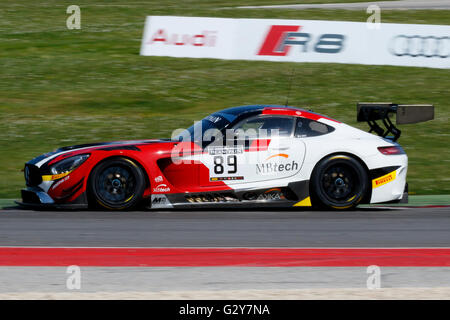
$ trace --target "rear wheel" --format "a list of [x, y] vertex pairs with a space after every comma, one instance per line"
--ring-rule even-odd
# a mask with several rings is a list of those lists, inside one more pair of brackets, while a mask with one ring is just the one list
[[314, 170], [311, 180], [311, 187], [313, 203], [323, 208], [343, 210], [344, 209], [350, 209], [355, 207], [360, 203], [367, 191], [368, 187], [368, 176], [366, 171], [360, 163], [355, 159], [346, 155], [332, 155], [320, 161]]
[[95, 167], [90, 176], [88, 184], [89, 188], [90, 202], [98, 207], [113, 210], [125, 210], [134, 208], [141, 202], [143, 193], [145, 188], [145, 177], [142, 169], [131, 160], [124, 158], [115, 158], [106, 160]]

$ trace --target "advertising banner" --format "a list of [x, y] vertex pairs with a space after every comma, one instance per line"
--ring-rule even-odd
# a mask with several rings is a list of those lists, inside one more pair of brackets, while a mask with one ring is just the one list
[[248, 19], [201, 18], [195, 17], [150, 16], [147, 17], [141, 49], [141, 55], [201, 58], [302, 62], [346, 63], [355, 64], [408, 66], [442, 68], [450, 68], [450, 26], [410, 24], [381, 24], [379, 29], [371, 29], [366, 22], [353, 22], [306, 20]]

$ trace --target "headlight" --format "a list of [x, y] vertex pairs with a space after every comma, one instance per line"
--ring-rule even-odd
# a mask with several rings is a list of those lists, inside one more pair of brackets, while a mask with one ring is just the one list
[[84, 155], [79, 155], [71, 157], [70, 157], [59, 162], [52, 166], [51, 169], [52, 174], [57, 175], [55, 174], [60, 174], [72, 171], [78, 167], [89, 158], [89, 154], [82, 154]]

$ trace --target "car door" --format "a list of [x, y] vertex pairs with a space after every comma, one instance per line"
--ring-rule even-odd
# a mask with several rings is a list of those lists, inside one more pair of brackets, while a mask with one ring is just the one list
[[301, 140], [294, 137], [295, 118], [290, 116], [264, 115], [257, 115], [243, 120], [235, 125], [225, 133], [225, 143], [221, 145], [214, 144], [207, 147], [204, 152], [202, 162], [208, 168], [209, 176], [202, 180], [210, 184], [215, 182], [230, 185], [268, 181], [291, 177], [299, 172], [303, 164], [305, 153], [305, 145]]

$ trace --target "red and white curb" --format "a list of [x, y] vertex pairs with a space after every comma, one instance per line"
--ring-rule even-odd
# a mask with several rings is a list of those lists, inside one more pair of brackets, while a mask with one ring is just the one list
[[0, 266], [65, 266], [72, 265], [98, 267], [258, 267], [359, 267], [373, 265], [391, 267], [450, 267], [450, 248], [120, 248], [70, 247], [0, 247]]

